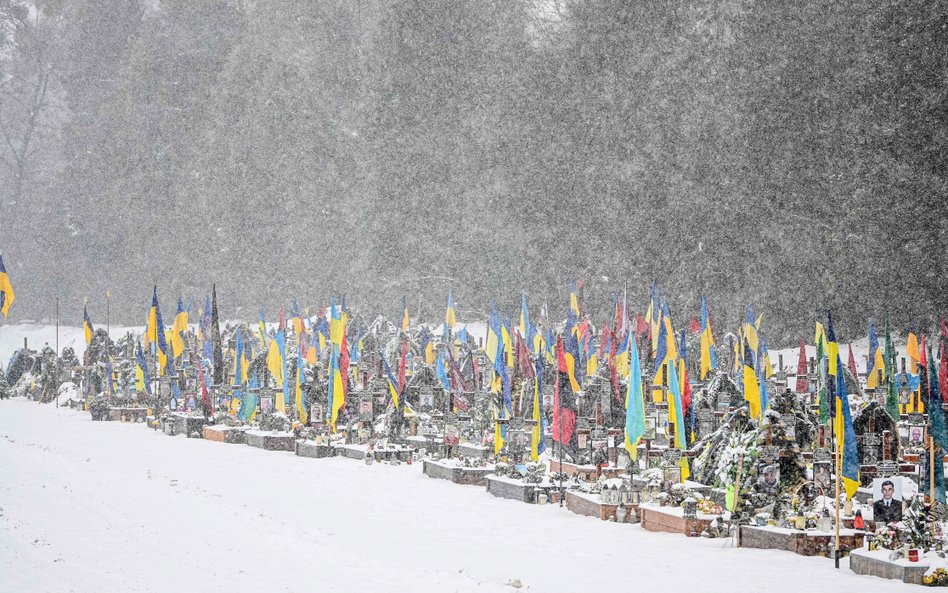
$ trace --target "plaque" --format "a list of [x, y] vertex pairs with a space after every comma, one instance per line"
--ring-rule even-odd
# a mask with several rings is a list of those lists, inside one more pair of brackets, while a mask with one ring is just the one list
[[773, 445], [769, 445], [761, 448], [761, 459], [765, 462], [772, 463], [778, 459], [779, 455], [779, 448]]
[[812, 458], [816, 461], [832, 461], [832, 455], [830, 451], [824, 448], [814, 450]]
[[896, 474], [898, 471], [898, 467], [896, 463], [891, 461], [885, 461], [878, 464], [877, 468], [882, 478], [883, 477], [889, 477]]
[[679, 462], [682, 457], [682, 453], [681, 449], [673, 448], [669, 448], [664, 450], [662, 456], [664, 461], [675, 464]]

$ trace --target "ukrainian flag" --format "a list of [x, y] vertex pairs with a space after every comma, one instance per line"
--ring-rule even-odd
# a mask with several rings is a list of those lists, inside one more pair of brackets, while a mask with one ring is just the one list
[[886, 378], [886, 368], [882, 350], [879, 346], [878, 338], [875, 329], [873, 320], [869, 319], [869, 350], [867, 374], [866, 387], [870, 389], [874, 389], [880, 386], [880, 370], [882, 379]]
[[701, 328], [701, 344], [700, 375], [702, 382], [706, 377], [710, 371], [716, 370], [716, 356], [714, 340], [709, 320], [709, 315], [706, 300], [704, 294], [702, 294], [701, 317], [702, 315]]
[[84, 331], [85, 341], [87, 345], [90, 343], [94, 333], [94, 329], [91, 322], [86, 306], [84, 304], [84, 320], [83, 327]]
[[183, 337], [188, 328], [188, 314], [184, 307], [180, 296], [177, 303], [177, 309], [172, 329], [171, 340], [173, 355], [176, 358], [181, 355], [185, 346]]
[[[757, 377], [757, 373], [749, 358], [745, 358], [743, 362], [743, 382], [744, 398], [749, 404], [751, 416], [757, 420], [761, 417], [762, 406], [760, 385]], [[750, 347], [745, 338], [745, 351], [750, 352]]]
[[155, 284], [153, 291], [153, 296], [152, 303], [149, 315], [148, 326], [146, 333], [149, 342], [156, 344], [159, 366], [158, 372], [159, 376], [167, 375], [167, 364], [169, 356], [171, 352], [166, 340], [166, 333], [164, 327], [157, 295], [157, 288]]
[[342, 346], [343, 336], [345, 330], [344, 321], [337, 309], [333, 298], [331, 305], [330, 334], [331, 347], [328, 386], [329, 401], [331, 410], [330, 425], [335, 433], [339, 410], [343, 407], [345, 400], [343, 381], [340, 364], [340, 350]]
[[8, 316], [9, 310], [14, 300], [15, 296], [11, 281], [4, 265], [2, 255], [0, 255], [0, 312], [2, 312], [5, 318]]
[[[634, 336], [631, 336], [631, 346], [628, 350], [631, 354], [630, 371], [625, 405], [626, 409], [625, 436], [625, 447], [633, 461], [637, 459], [637, 449], [642, 437], [646, 434], [645, 419], [645, 405], [641, 371], [638, 354], [637, 345]], [[630, 331], [630, 335], [634, 333]]]
[[380, 352], [380, 356], [383, 363], [384, 370], [388, 388], [396, 409], [399, 409], [399, 397], [400, 391], [398, 382], [393, 375], [390, 367], [384, 355], [384, 353]]
[[[860, 485], [857, 445], [852, 420], [844, 374], [840, 372], [836, 378], [836, 412], [835, 425], [836, 437], [839, 441], [839, 447], [842, 453], [842, 466], [841, 477], [846, 491], [847, 499], [851, 499]], [[837, 353], [837, 366], [843, 366]]]
[[152, 391], [147, 362], [140, 342], [137, 346], [135, 371], [136, 379], [136, 390], [152, 395]]
[[[668, 365], [669, 373], [669, 422], [674, 425], [674, 448], [685, 449], [684, 415], [680, 385], [675, 366], [674, 361], [670, 361]], [[681, 478], [683, 483], [690, 475], [690, 470], [687, 459], [683, 455], [679, 461], [679, 465], [681, 469]]]
[[448, 328], [451, 329], [457, 324], [457, 320], [454, 300], [453, 298], [453, 294], [449, 289], [448, 301], [447, 308], [445, 316], [445, 323]]
[[759, 349], [759, 344], [757, 326], [753, 311], [753, 307], [749, 305], [747, 312], [747, 318], [743, 326], [743, 331], [746, 342], [751, 348], [750, 352], [756, 353]]
[[575, 315], [577, 319], [581, 316], [581, 313], [578, 301], [578, 292], [577, 285], [574, 283], [571, 287], [569, 296], [570, 302], [570, 309]]
[[295, 401], [300, 421], [304, 425], [308, 423], [308, 415], [306, 407], [306, 403], [302, 388], [303, 366], [303, 358], [300, 350], [298, 352], [298, 356], [296, 376]]

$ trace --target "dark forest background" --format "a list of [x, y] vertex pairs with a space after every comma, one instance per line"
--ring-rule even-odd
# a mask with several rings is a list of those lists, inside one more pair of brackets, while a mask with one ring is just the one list
[[697, 1], [217, 0], [0, 0], [0, 245], [18, 295], [9, 321], [49, 318], [58, 295], [66, 321], [78, 324], [86, 296], [95, 322], [105, 321], [105, 291], [112, 290], [112, 322], [143, 323], [154, 282], [168, 310], [180, 293], [200, 303], [216, 281], [224, 317], [253, 319], [262, 305], [270, 318], [293, 297], [311, 308], [342, 292], [356, 308], [399, 317], [403, 295], [414, 312], [436, 323], [452, 287], [462, 322], [485, 314], [492, 298], [503, 311], [516, 312], [522, 287], [536, 309], [546, 299], [554, 315], [565, 315], [569, 283], [584, 278], [583, 304], [598, 323], [609, 316], [612, 294], [629, 284], [631, 309], [645, 311], [651, 281], [664, 287], [677, 326], [698, 311], [701, 290], [706, 291], [719, 332], [734, 325], [750, 303], [764, 316], [772, 347], [812, 335], [812, 319], [832, 307], [844, 338], [865, 333], [866, 318], [890, 316], [896, 328], [931, 326], [948, 307], [944, 285], [948, 262], [948, 6], [931, 0]]

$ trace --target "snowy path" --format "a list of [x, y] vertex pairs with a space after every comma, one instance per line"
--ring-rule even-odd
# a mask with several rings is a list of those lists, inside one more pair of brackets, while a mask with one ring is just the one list
[[351, 591], [514, 592], [513, 578], [523, 582], [520, 591], [555, 592], [622, 590], [706, 591], [911, 590], [904, 584], [851, 574], [846, 560], [838, 572], [827, 559], [799, 557], [790, 553], [729, 548], [723, 541], [644, 532], [638, 526], [618, 525], [578, 516], [556, 506], [535, 506], [493, 498], [482, 489], [423, 477], [420, 466], [367, 466], [345, 458], [312, 459], [236, 445], [166, 436], [138, 424], [92, 423], [87, 414], [16, 399], [0, 402], [0, 592], [137, 591]]

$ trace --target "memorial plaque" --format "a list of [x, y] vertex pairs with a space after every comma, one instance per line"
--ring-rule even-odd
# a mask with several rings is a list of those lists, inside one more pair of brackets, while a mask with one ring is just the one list
[[785, 438], [788, 440], [795, 440], [796, 436], [795, 433], [795, 424], [790, 424], [785, 427]]
[[926, 418], [925, 414], [917, 413], [909, 413], [908, 416], [908, 424], [913, 425], [922, 425], [926, 424]]
[[596, 425], [591, 431], [590, 437], [594, 440], [597, 441], [606, 439], [607, 435], [607, 431], [602, 427]]
[[889, 461], [885, 461], [878, 464], [877, 467], [879, 473], [881, 477], [888, 477], [892, 476], [896, 474], [898, 470], [898, 466], [895, 462]]
[[826, 449], [814, 449], [813, 456], [814, 461], [832, 461], [832, 455], [830, 451]]
[[761, 458], [764, 462], [771, 463], [775, 462], [779, 457], [779, 448], [773, 445], [769, 445], [761, 448]]
[[682, 456], [682, 450], [675, 448], [670, 448], [665, 450], [664, 449], [662, 456], [664, 461], [675, 464], [681, 460]]

